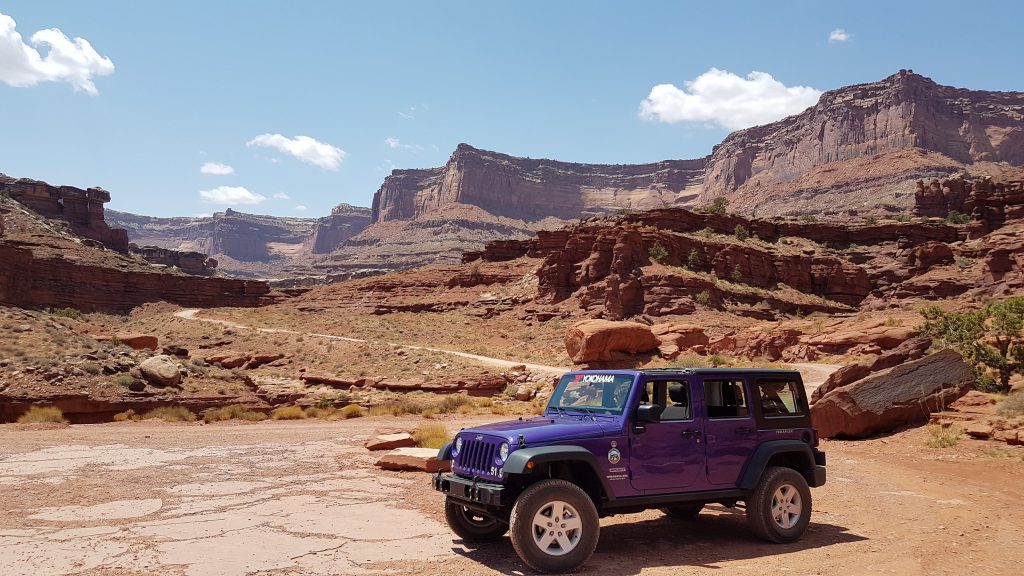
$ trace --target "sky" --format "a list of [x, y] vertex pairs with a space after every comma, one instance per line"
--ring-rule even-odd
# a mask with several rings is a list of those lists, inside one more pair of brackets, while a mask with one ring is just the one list
[[518, 156], [596, 163], [637, 163], [703, 157], [732, 130], [775, 120], [813, 105], [822, 91], [881, 79], [906, 67], [947, 85], [990, 90], [1024, 90], [1024, 46], [1019, 39], [1024, 3], [975, 2], [967, 9], [955, 2], [720, 2], [716, 3], [575, 1], [457, 2], [320, 2], [181, 0], [175, 2], [0, 0], [0, 173], [78, 187], [102, 186], [113, 194], [108, 208], [156, 216], [190, 216], [231, 209], [284, 216], [322, 216], [340, 202], [366, 206], [391, 169], [443, 166], [459, 142]]

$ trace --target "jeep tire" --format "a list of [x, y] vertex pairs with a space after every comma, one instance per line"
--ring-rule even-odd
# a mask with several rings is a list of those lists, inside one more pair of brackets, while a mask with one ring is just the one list
[[690, 503], [680, 504], [662, 508], [661, 509], [664, 514], [675, 519], [695, 519], [703, 509], [704, 504], [700, 502], [695, 503]]
[[752, 495], [746, 502], [746, 513], [748, 522], [753, 532], [762, 539], [776, 543], [790, 543], [799, 539], [809, 524], [812, 503], [810, 490], [804, 476], [791, 468], [781, 467], [767, 467]]
[[510, 534], [513, 546], [520, 558], [534, 570], [547, 573], [562, 573], [574, 571], [581, 566], [591, 557], [598, 542], [600, 526], [597, 510], [592, 500], [580, 487], [566, 480], [548, 479], [532, 484], [521, 493], [512, 509], [510, 519]]
[[446, 495], [445, 502], [445, 516], [448, 524], [452, 531], [466, 542], [472, 543], [494, 541], [500, 539], [508, 530], [508, 525], [494, 518], [488, 517], [468, 509]]

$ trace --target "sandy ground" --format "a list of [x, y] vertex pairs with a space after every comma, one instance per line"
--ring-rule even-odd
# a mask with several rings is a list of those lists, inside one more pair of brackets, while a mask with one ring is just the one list
[[[152, 422], [73, 426], [54, 430], [26, 430], [0, 425], [0, 563], [4, 576], [84, 574], [286, 575], [391, 573], [410, 574], [529, 574], [506, 540], [474, 548], [463, 544], [443, 524], [440, 495], [432, 491], [426, 474], [383, 472], [372, 466], [375, 457], [360, 446], [376, 429], [417, 427], [422, 419], [367, 418], [336, 422], [266, 422], [255, 424], [179, 425]], [[768, 545], [748, 535], [742, 513], [714, 506], [694, 521], [674, 521], [655, 511], [603, 519], [600, 544], [583, 574], [964, 574], [1017, 574], [1024, 555], [1020, 542], [1024, 521], [1017, 513], [1024, 494], [1020, 453], [998, 453], [982, 442], [966, 441], [951, 449], [925, 448], [923, 428], [882, 439], [824, 443], [829, 455], [829, 484], [814, 491], [814, 517], [805, 538], [793, 545]], [[448, 420], [452, 430], [482, 420]]]

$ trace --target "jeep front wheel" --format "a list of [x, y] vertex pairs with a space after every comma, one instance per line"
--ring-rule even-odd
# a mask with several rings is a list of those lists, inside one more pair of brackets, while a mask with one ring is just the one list
[[746, 503], [748, 521], [754, 533], [763, 539], [777, 543], [790, 543], [799, 539], [809, 523], [812, 503], [810, 490], [806, 481], [802, 474], [790, 468], [780, 467], [769, 467], [764, 472], [760, 481], [751, 497]]
[[508, 526], [495, 518], [484, 516], [463, 506], [449, 497], [445, 498], [445, 516], [448, 524], [455, 534], [459, 536], [466, 542], [484, 542], [498, 540], [508, 531]]
[[510, 519], [511, 539], [516, 552], [525, 563], [537, 571], [549, 573], [561, 573], [573, 571], [581, 566], [589, 559], [597, 545], [600, 527], [598, 514], [594, 503], [581, 488], [565, 480], [552, 479], [538, 482], [528, 487], [515, 502]]

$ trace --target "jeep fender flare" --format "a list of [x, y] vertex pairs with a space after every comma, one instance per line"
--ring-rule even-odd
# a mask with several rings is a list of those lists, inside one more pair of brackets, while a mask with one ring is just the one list
[[[615, 496], [607, 480], [602, 474], [596, 458], [591, 452], [584, 448], [573, 445], [553, 445], [549, 446], [527, 448], [516, 450], [511, 453], [502, 468], [503, 474], [529, 474], [533, 468], [538, 465], [561, 462], [576, 462], [585, 464], [599, 481], [604, 497], [609, 500], [614, 500]], [[532, 468], [528, 465], [532, 463]]]
[[809, 445], [799, 440], [775, 440], [763, 443], [754, 452], [740, 477], [739, 488], [746, 490], [753, 490], [758, 483], [768, 463], [772, 457], [781, 454], [794, 454], [803, 465], [802, 469], [796, 470], [806, 478], [811, 486], [815, 486], [815, 458]]
[[441, 461], [448, 461], [452, 459], [453, 442], [449, 441], [440, 448], [438, 452], [437, 459]]

